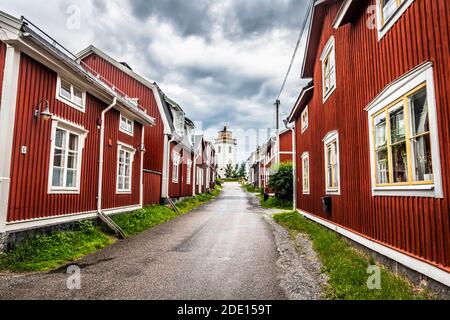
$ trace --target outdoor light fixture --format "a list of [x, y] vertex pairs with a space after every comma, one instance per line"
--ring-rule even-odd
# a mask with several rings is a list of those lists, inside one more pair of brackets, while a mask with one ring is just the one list
[[[34, 117], [38, 120], [39, 116], [42, 116], [45, 122], [46, 121], [47, 121], [53, 117], [53, 115], [50, 111], [49, 108], [49, 104], [48, 100], [42, 100], [39, 104], [37, 108], [34, 113]], [[45, 102], [45, 107], [44, 111], [41, 111], [41, 107], [44, 102]]]
[[139, 152], [144, 153], [146, 152], [146, 149], [144, 144], [140, 144], [142, 145], [139, 147]]

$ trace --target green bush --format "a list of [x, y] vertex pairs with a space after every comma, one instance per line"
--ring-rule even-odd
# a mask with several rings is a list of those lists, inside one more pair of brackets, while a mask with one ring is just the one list
[[293, 166], [291, 162], [281, 164], [276, 168], [276, 172], [270, 176], [269, 182], [269, 186], [275, 193], [275, 197], [281, 200], [287, 201], [291, 201], [293, 197]]

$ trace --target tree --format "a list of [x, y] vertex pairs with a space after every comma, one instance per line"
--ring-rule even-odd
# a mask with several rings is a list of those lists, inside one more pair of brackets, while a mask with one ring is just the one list
[[275, 192], [275, 196], [281, 200], [290, 201], [293, 199], [293, 167], [292, 163], [284, 163], [279, 165], [275, 173], [270, 176], [269, 183], [269, 187]]
[[225, 168], [225, 177], [228, 179], [233, 178], [235, 174], [235, 171], [232, 164], [230, 163], [228, 163]]
[[242, 162], [240, 166], [237, 174], [239, 178], [245, 178], [246, 176], [247, 175], [245, 162]]

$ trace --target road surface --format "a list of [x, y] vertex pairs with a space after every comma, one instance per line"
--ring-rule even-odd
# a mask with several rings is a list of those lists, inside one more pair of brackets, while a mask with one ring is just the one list
[[244, 192], [238, 184], [226, 184], [222, 193], [217, 199], [181, 217], [143, 233], [133, 238], [121, 241], [77, 262], [81, 269], [81, 290], [67, 290], [67, 267], [49, 273], [23, 276], [0, 276], [0, 299], [6, 299], [186, 299], [245, 299], [254, 300], [285, 299], [286, 297], [280, 286], [280, 272], [277, 266], [278, 253], [271, 227], [264, 218], [263, 210], [258, 206], [255, 197]]

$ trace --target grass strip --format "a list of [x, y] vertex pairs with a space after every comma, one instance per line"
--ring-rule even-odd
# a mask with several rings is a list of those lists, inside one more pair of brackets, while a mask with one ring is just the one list
[[346, 240], [338, 234], [306, 219], [296, 212], [290, 212], [274, 215], [274, 220], [291, 231], [294, 235], [298, 232], [306, 235], [312, 240], [314, 249], [317, 253], [323, 264], [323, 272], [328, 275], [329, 279], [328, 285], [325, 289], [325, 294], [324, 298], [335, 300], [415, 300], [430, 299], [433, 297], [425, 290], [417, 290], [407, 279], [397, 275], [380, 265], [381, 273], [381, 289], [377, 290], [372, 290], [368, 288], [367, 282], [370, 275], [368, 272], [368, 267], [376, 264], [374, 260], [363, 253], [357, 250]]

